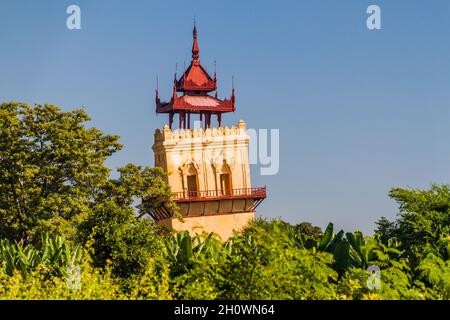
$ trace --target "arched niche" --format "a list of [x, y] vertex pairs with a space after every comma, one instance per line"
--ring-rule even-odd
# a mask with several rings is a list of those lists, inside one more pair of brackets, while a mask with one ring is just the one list
[[194, 161], [186, 161], [179, 169], [181, 176], [182, 174], [183, 188], [185, 191], [187, 197], [195, 197], [199, 196], [199, 177], [198, 179], [199, 172], [199, 168], [198, 164]]
[[232, 176], [230, 167], [225, 161], [219, 166], [218, 170], [219, 169], [217, 173], [218, 181], [218, 191], [219, 191], [221, 195], [231, 195], [233, 190], [232, 185]]

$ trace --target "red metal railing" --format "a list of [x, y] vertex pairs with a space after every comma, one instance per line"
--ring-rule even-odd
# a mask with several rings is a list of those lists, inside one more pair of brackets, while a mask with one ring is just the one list
[[262, 199], [266, 198], [266, 186], [262, 187], [234, 189], [233, 189], [228, 192], [223, 192], [219, 190], [193, 191], [189, 191], [173, 193], [173, 199], [176, 201], [184, 201], [189, 200], [193, 201], [196, 200], [221, 199], [246, 198]]

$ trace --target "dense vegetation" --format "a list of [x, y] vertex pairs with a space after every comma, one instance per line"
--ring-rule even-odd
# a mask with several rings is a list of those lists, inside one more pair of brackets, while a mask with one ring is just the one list
[[[432, 185], [429, 190], [391, 189], [390, 196], [400, 205], [396, 221], [381, 218], [373, 236], [365, 236], [359, 232], [335, 232], [331, 223], [324, 231], [307, 223], [292, 225], [282, 221], [260, 219], [251, 223], [243, 232], [222, 243], [214, 234], [191, 236], [185, 232], [175, 234], [156, 226], [145, 214], [152, 208], [164, 203], [174, 207], [162, 170], [129, 164], [118, 169], [118, 177], [113, 179], [104, 163], [106, 159], [121, 148], [117, 136], [106, 135], [94, 128], [85, 127], [89, 118], [83, 110], [64, 112], [52, 105], [32, 107], [17, 103], [3, 103], [0, 111], [0, 299], [450, 299], [450, 186]], [[380, 270], [380, 282], [368, 269], [376, 265]]]

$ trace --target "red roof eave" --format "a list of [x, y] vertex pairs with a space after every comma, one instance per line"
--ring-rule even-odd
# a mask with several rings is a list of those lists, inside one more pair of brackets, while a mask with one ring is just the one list
[[163, 102], [157, 103], [156, 113], [166, 113], [173, 112], [178, 110], [194, 112], [194, 113], [209, 112], [234, 112], [234, 107], [232, 101], [227, 99], [223, 100], [219, 100], [220, 104], [216, 106], [192, 105], [187, 103], [180, 98], [176, 98], [175, 101], [166, 102], [166, 103]]
[[213, 82], [206, 85], [198, 86], [197, 85], [181, 84], [177, 89], [177, 91], [198, 91], [196, 90], [203, 91], [213, 91], [217, 89], [217, 88], [214, 82]]
[[206, 83], [201, 85], [199, 85], [192, 81], [184, 81], [182, 77], [178, 82], [177, 85], [177, 91], [193, 91], [197, 90], [202, 91], [213, 91], [217, 89], [217, 86], [215, 81], [214, 80], [210, 80]]

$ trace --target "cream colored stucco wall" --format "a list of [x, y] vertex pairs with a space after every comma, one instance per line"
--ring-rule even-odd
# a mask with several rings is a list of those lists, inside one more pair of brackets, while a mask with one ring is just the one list
[[216, 233], [224, 242], [233, 235], [233, 231], [241, 231], [249, 222], [255, 218], [255, 212], [246, 212], [244, 213], [227, 214], [195, 217], [185, 217], [183, 222], [177, 219], [167, 219], [159, 221], [159, 224], [172, 230], [179, 231], [187, 230], [192, 235], [201, 234], [205, 231], [209, 233], [212, 232]]
[[186, 177], [191, 166], [196, 168], [198, 175], [198, 191], [215, 190], [219, 188], [219, 181], [220, 170], [225, 162], [231, 172], [231, 189], [251, 188], [248, 152], [249, 137], [246, 132], [245, 122], [241, 120], [236, 127], [225, 127], [206, 129], [200, 129], [172, 130], [166, 125], [162, 131], [157, 129], [155, 133], [155, 141], [153, 148], [155, 159], [155, 165], [163, 168], [168, 173], [168, 182], [174, 192], [182, 192], [187, 190]]

